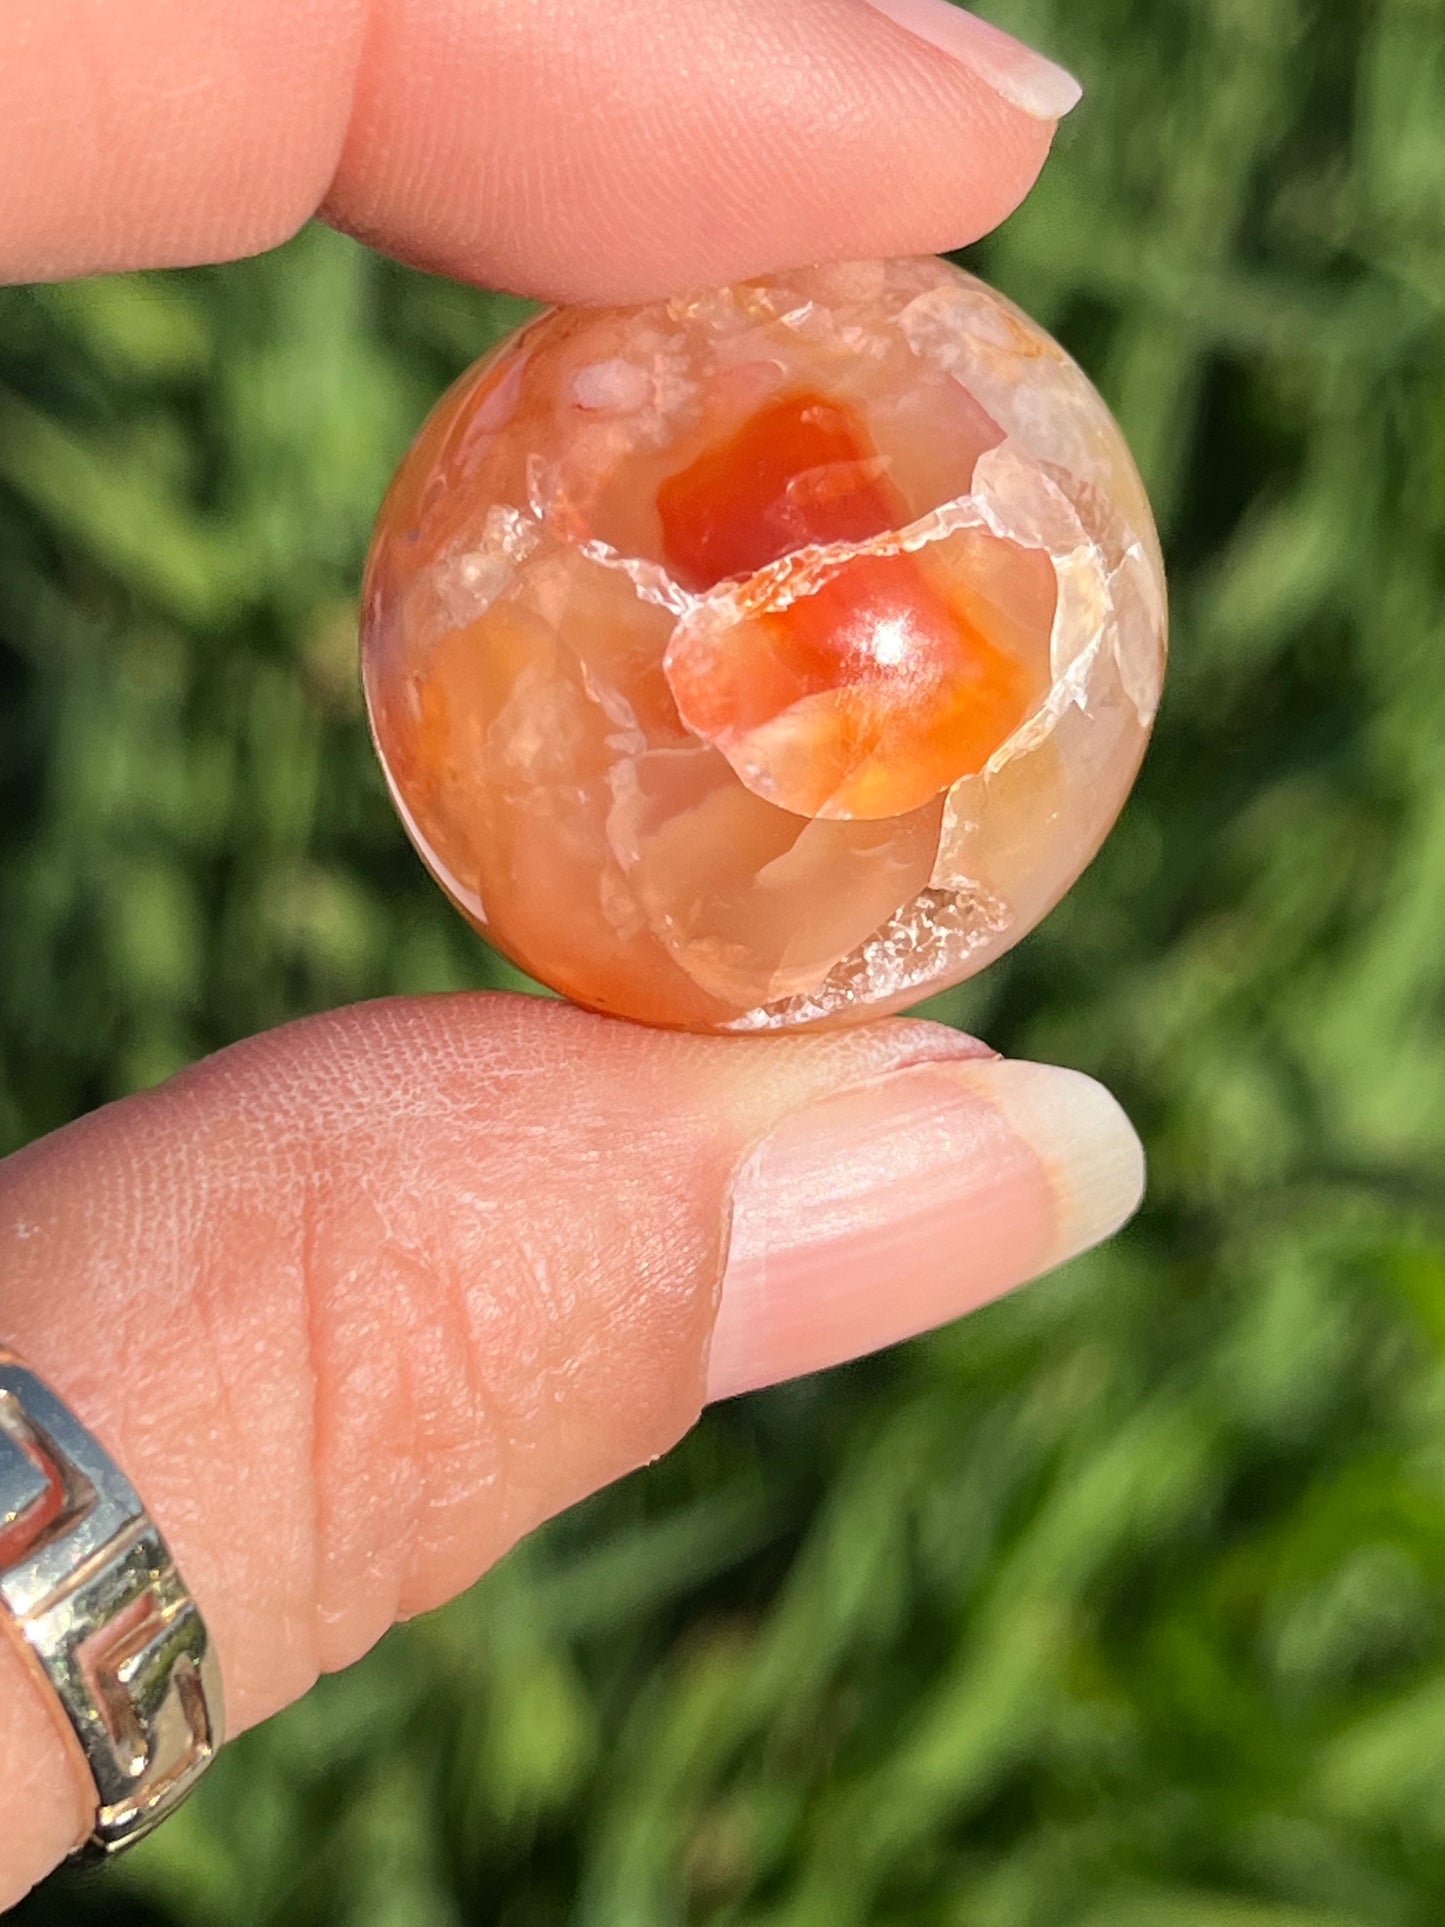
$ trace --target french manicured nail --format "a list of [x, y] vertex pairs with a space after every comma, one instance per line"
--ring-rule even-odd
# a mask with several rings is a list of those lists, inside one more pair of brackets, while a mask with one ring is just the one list
[[1041, 120], [1055, 121], [1067, 114], [1081, 98], [1082, 88], [1070, 73], [1007, 33], [947, 0], [867, 0], [869, 4], [900, 27], [966, 65], [999, 94], [1026, 113]]
[[920, 1064], [831, 1095], [784, 1120], [747, 1158], [734, 1183], [731, 1239], [708, 1365], [708, 1397], [713, 1400], [839, 1363], [956, 1318], [1106, 1237], [1132, 1214], [1142, 1195], [1144, 1168], [1141, 1144], [1118, 1104], [1102, 1086], [1078, 1072], [1019, 1060], [979, 1059]]

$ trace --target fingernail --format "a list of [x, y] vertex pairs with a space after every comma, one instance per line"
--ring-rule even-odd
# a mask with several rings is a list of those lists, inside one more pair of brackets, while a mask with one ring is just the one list
[[866, 0], [868, 4], [903, 29], [968, 66], [990, 87], [1024, 112], [1041, 120], [1056, 121], [1068, 113], [1082, 97], [1082, 87], [1070, 73], [1002, 30], [946, 0]]
[[708, 1398], [717, 1399], [839, 1363], [956, 1318], [1098, 1242], [1130, 1217], [1143, 1194], [1143, 1149], [1122, 1110], [1105, 1088], [1078, 1072], [1016, 1060], [927, 1062], [830, 1095], [784, 1120], [748, 1157], [734, 1182], [731, 1239], [708, 1365]]

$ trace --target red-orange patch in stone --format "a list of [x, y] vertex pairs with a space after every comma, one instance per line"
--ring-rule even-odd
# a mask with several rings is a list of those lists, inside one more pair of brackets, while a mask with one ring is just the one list
[[688, 588], [706, 588], [727, 577], [749, 575], [766, 564], [809, 544], [861, 541], [889, 530], [900, 511], [900, 501], [884, 480], [882, 467], [857, 412], [816, 392], [802, 391], [778, 397], [754, 413], [732, 436], [705, 451], [685, 469], [662, 484], [657, 497], [667, 564]]
[[[668, 679], [686, 727], [721, 749], [747, 786], [786, 809], [808, 816], [884, 818], [917, 808], [961, 776], [978, 771], [1027, 714], [1039, 681], [993, 631], [1008, 630], [1009, 570], [1020, 573], [1019, 594], [1036, 607], [1038, 599], [1029, 571], [1044, 559], [969, 528], [913, 551], [874, 553], [864, 546], [794, 594], [785, 572], [756, 595], [711, 603], [679, 626], [667, 656]], [[895, 527], [900, 510], [856, 413], [819, 395], [801, 392], [775, 400], [658, 490], [668, 564], [693, 588], [751, 574], [810, 544], [866, 544]], [[981, 596], [969, 576], [979, 568], [987, 582]]]

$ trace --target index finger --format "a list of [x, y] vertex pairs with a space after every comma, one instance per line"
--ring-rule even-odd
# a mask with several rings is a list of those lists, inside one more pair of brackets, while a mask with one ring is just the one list
[[17, 0], [0, 75], [0, 279], [55, 278], [103, 270], [234, 258], [281, 242], [315, 212], [389, 252], [442, 272], [552, 299], [631, 300], [810, 260], [933, 251], [964, 244], [996, 225], [1027, 193], [1077, 88], [1058, 68], [943, 0], [565, 0], [51, 0]]

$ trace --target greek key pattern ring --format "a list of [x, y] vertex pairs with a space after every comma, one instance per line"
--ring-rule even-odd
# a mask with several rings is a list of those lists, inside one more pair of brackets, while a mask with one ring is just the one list
[[11, 1353], [0, 1347], [0, 1601], [20, 1632], [22, 1649], [65, 1715], [95, 1785], [98, 1813], [85, 1852], [107, 1856], [143, 1837], [180, 1803], [218, 1750], [224, 1733], [219, 1666], [205, 1626], [167, 1548], [129, 1480], [53, 1391]]

